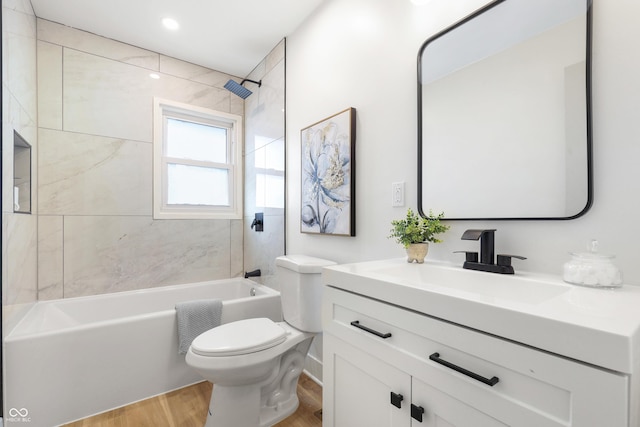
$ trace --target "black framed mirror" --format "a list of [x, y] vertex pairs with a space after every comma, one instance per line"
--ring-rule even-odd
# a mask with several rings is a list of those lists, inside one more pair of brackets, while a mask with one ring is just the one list
[[429, 211], [444, 212], [447, 220], [512, 219], [574, 219], [586, 213], [592, 203], [591, 80], [591, 0], [496, 0], [427, 40], [418, 52], [418, 208], [421, 214]]

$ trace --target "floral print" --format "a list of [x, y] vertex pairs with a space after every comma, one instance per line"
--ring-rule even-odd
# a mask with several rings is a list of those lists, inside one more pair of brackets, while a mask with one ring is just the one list
[[302, 204], [301, 215], [302, 227], [308, 231], [333, 234], [348, 234], [348, 228], [350, 224], [351, 158], [349, 135], [341, 131], [341, 127], [335, 121], [331, 120], [304, 130], [302, 134]]

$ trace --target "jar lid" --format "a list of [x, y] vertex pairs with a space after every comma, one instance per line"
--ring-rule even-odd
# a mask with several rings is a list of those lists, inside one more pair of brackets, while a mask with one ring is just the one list
[[607, 255], [596, 253], [585, 252], [579, 253], [569, 252], [572, 257], [587, 261], [605, 261], [614, 259], [616, 255]]
[[587, 246], [588, 252], [569, 252], [572, 257], [577, 258], [581, 260], [588, 261], [605, 261], [614, 259], [616, 255], [609, 255], [598, 253], [598, 241], [594, 239], [595, 240], [591, 240]]

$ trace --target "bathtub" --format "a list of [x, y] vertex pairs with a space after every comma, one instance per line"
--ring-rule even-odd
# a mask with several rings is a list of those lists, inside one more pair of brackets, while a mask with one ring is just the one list
[[247, 279], [238, 278], [86, 297], [37, 302], [5, 338], [5, 421], [28, 422], [31, 427], [49, 427], [73, 421], [202, 381], [185, 363], [185, 356], [178, 354], [177, 326], [174, 306], [178, 302], [191, 300], [216, 298], [223, 300], [222, 323], [253, 317], [268, 317], [275, 321], [281, 321], [280, 293]]

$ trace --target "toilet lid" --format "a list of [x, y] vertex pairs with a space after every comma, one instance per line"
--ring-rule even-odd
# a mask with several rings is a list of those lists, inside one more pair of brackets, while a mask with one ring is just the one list
[[224, 324], [210, 330], [202, 334], [195, 338], [191, 345], [192, 351], [197, 354], [207, 356], [228, 356], [246, 354], [256, 352], [270, 348], [284, 341], [286, 337], [286, 330], [268, 318], [252, 318]]

